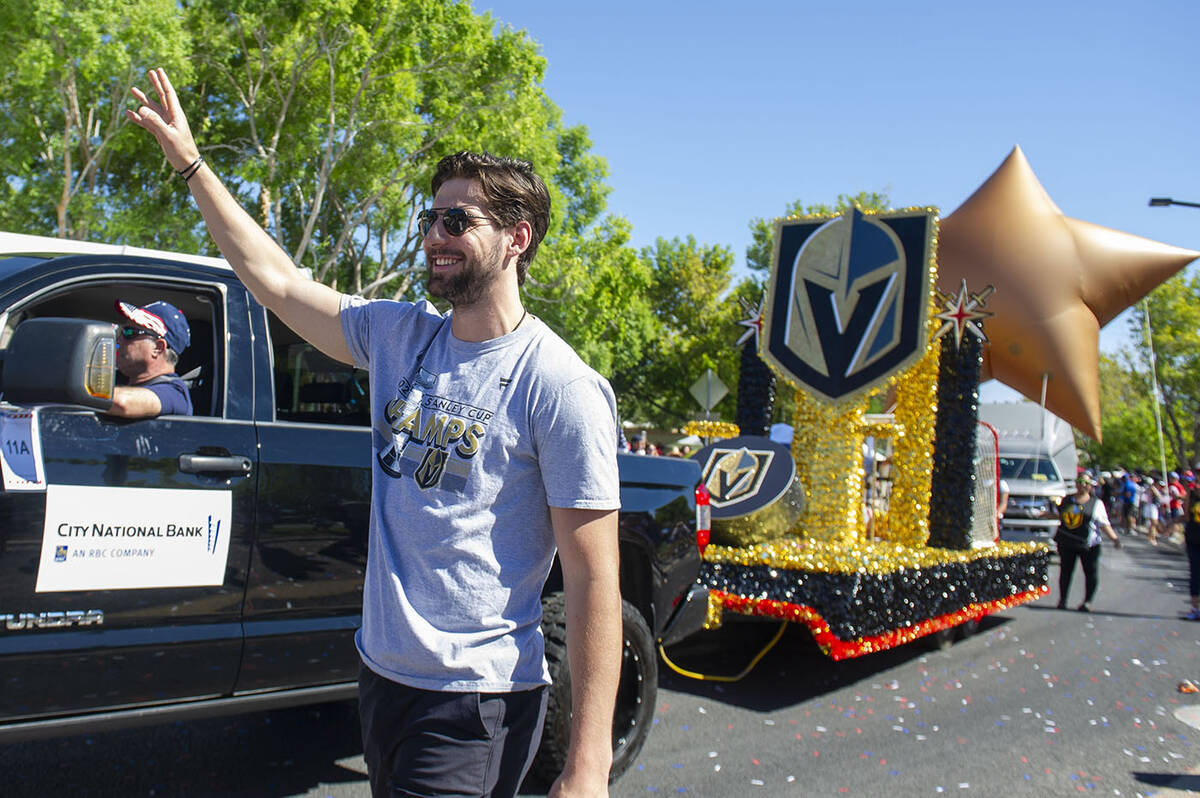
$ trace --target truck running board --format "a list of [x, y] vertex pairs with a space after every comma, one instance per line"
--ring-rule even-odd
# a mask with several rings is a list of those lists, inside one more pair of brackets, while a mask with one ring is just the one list
[[220, 698], [201, 699], [179, 703], [135, 707], [119, 710], [69, 717], [40, 719], [0, 725], [0, 744], [105, 731], [177, 721], [281, 709], [294, 706], [332, 702], [357, 698], [358, 682], [350, 682], [295, 689], [244, 694]]

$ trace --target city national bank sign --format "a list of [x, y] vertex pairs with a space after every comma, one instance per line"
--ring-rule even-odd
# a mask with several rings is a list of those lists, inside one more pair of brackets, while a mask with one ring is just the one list
[[231, 527], [232, 492], [214, 491], [49, 485], [46, 490], [46, 513], [36, 592], [204, 586], [220, 585], [224, 582]]

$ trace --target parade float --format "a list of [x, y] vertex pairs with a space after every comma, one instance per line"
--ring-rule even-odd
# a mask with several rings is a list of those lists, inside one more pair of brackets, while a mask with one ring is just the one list
[[[957, 211], [941, 221], [933, 207], [777, 220], [771, 270], [764, 301], [746, 321], [737, 425], [696, 421], [687, 430], [711, 441], [697, 456], [704, 472], [697, 502], [712, 514], [711, 541], [702, 541], [701, 585], [708, 590], [707, 629], [718, 627], [728, 613], [777, 619], [805, 625], [821, 649], [835, 660], [858, 656], [978, 622], [983, 616], [1036, 599], [1047, 591], [1048, 546], [1000, 541], [996, 535], [996, 450], [977, 421], [980, 380], [996, 377], [1086, 434], [1099, 438], [1098, 329], [1200, 254], [1065, 217], [1050, 199], [1017, 148]], [[775, 393], [795, 393], [790, 446], [768, 438]]]

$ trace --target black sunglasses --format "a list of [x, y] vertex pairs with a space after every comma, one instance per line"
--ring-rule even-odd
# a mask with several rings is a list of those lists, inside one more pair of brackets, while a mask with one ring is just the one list
[[132, 339], [141, 336], [147, 336], [155, 338], [159, 338], [158, 334], [142, 328], [125, 326], [120, 329], [120, 333], [124, 339]]
[[477, 221], [491, 221], [487, 216], [474, 216], [459, 208], [450, 208], [445, 210], [425, 209], [419, 212], [417, 216], [418, 229], [422, 237], [426, 236], [436, 223], [440, 215], [444, 228], [449, 235], [457, 237], [462, 235], [474, 226]]

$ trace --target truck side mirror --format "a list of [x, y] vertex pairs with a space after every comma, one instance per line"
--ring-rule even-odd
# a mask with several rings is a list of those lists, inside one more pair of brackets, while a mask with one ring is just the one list
[[3, 361], [2, 391], [4, 400], [14, 403], [43, 403], [79, 405], [104, 411], [111, 407], [115, 380], [115, 337], [113, 324], [79, 319], [46, 317], [28, 320], [20, 324], [13, 333]]

